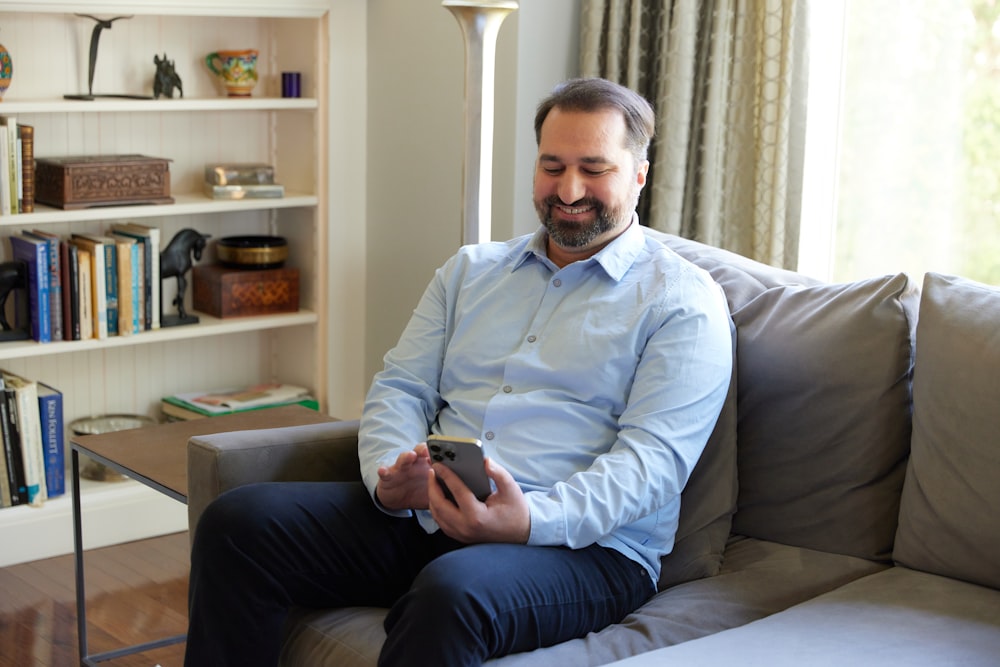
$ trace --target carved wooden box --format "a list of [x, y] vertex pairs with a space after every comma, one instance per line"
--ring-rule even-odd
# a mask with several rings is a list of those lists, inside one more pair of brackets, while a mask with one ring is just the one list
[[125, 155], [104, 155], [37, 158], [35, 179], [36, 185], [35, 198], [37, 202], [65, 209], [77, 209], [90, 207], [131, 204], [166, 204], [174, 201], [170, 194], [169, 160], [135, 154]]
[[258, 270], [235, 269], [213, 264], [204, 264], [193, 267], [193, 305], [194, 309], [220, 318], [293, 312], [299, 309], [299, 270], [294, 268], [282, 268]]

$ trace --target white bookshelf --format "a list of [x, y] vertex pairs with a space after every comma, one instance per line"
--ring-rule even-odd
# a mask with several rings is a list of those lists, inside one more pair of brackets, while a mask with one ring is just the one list
[[[332, 370], [345, 364], [330, 361], [330, 304], [352, 299], [342, 294], [330, 295], [330, 239], [331, 119], [349, 113], [349, 98], [340, 109], [330, 109], [330, 66], [332, 13], [363, 22], [363, 2], [328, 0], [102, 0], [40, 0], [0, 3], [0, 40], [12, 54], [15, 77], [0, 106], [0, 114], [35, 126], [35, 156], [136, 153], [170, 159], [172, 205], [100, 207], [69, 212], [40, 204], [29, 214], [0, 217], [0, 258], [9, 259], [8, 235], [35, 227], [66, 236], [74, 232], [100, 233], [116, 222], [133, 220], [161, 227], [164, 246], [181, 228], [192, 227], [215, 238], [243, 234], [273, 234], [287, 237], [291, 254], [286, 264], [300, 270], [300, 311], [288, 315], [217, 319], [199, 312], [200, 323], [102, 340], [0, 343], [0, 367], [59, 388], [64, 396], [64, 422], [97, 414], [129, 413], [156, 416], [162, 395], [277, 380], [309, 387], [325, 411], [343, 412], [329, 401]], [[109, 483], [83, 482], [84, 546], [93, 547], [186, 529], [185, 507], [133, 482]], [[73, 547], [69, 489], [66, 496], [50, 500], [42, 508], [18, 507], [0, 510], [0, 565], [70, 552]], [[223, 201], [208, 199], [200, 191], [206, 162], [268, 162], [287, 191], [282, 199]], [[150, 100], [103, 98], [87, 101], [63, 99], [64, 94], [87, 93], [88, 49], [94, 22], [76, 13], [106, 18], [130, 14], [101, 33], [93, 93], [152, 94], [153, 56], [167, 54], [182, 79], [183, 97]], [[222, 48], [257, 48], [260, 81], [250, 99], [227, 98], [203, 63], [206, 54]], [[303, 72], [303, 98], [280, 98], [280, 72], [290, 70]], [[163, 282], [165, 313], [176, 292], [173, 278]], [[360, 339], [356, 325], [337, 333]], [[338, 25], [338, 34], [349, 35], [351, 27]], [[214, 260], [210, 251], [201, 262]]]

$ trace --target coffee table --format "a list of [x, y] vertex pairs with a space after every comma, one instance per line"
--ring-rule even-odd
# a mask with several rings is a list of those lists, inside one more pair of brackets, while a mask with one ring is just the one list
[[83, 550], [79, 454], [83, 454], [100, 463], [180, 502], [187, 504], [187, 442], [193, 436], [232, 431], [272, 428], [330, 422], [333, 418], [299, 405], [292, 405], [221, 416], [170, 423], [145, 428], [94, 435], [71, 436], [72, 496], [79, 652], [81, 665], [92, 667], [100, 662], [181, 642], [187, 637], [183, 634], [97, 654], [89, 655], [87, 643], [86, 603]]

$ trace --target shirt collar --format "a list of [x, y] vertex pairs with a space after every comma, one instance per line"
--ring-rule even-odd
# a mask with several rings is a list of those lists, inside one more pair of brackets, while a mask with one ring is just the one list
[[[640, 228], [637, 214], [633, 213], [632, 219], [627, 229], [610, 243], [586, 261], [597, 263], [614, 281], [620, 281], [637, 258], [645, 243], [645, 237]], [[517, 270], [530, 258], [534, 258], [548, 265], [552, 265], [547, 256], [546, 249], [547, 231], [541, 225], [523, 247], [511, 270]]]

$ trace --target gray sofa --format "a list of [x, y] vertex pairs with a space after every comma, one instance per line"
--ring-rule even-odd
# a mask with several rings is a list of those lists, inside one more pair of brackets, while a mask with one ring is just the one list
[[[736, 369], [730, 394], [711, 439], [683, 495], [676, 549], [664, 559], [658, 594], [619, 623], [583, 638], [488, 663], [504, 667], [567, 665], [715, 665], [738, 658], [741, 664], [913, 664], [1000, 665], [1000, 324], [1000, 289], [929, 273], [920, 289], [903, 273], [847, 284], [828, 284], [697, 243], [646, 230], [681, 255], [709, 271], [726, 292], [737, 332]], [[205, 436], [189, 442], [190, 525], [194, 527], [204, 506], [223, 490], [248, 482], [279, 479], [357, 479], [356, 421]], [[384, 609], [357, 608], [337, 610], [296, 610], [289, 621], [281, 665], [303, 667], [374, 665], [383, 637]]]

